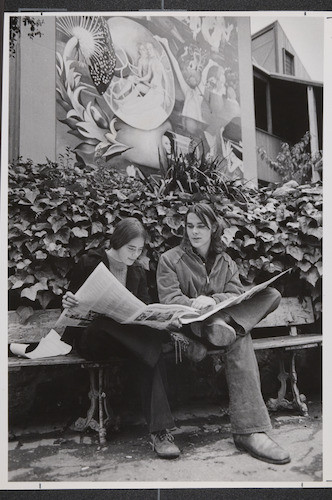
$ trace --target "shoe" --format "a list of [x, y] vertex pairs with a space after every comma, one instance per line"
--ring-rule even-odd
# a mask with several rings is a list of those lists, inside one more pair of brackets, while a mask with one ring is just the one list
[[182, 360], [182, 352], [190, 360], [196, 363], [202, 361], [206, 357], [207, 353], [207, 348], [200, 343], [194, 340], [187, 337], [181, 333], [177, 332], [171, 332], [170, 334], [174, 342], [175, 347], [176, 363], [179, 358], [180, 363]]
[[166, 459], [177, 458], [180, 454], [180, 450], [175, 444], [173, 435], [166, 429], [161, 431], [151, 434], [152, 446], [153, 449], [160, 458], [168, 458]]
[[238, 450], [245, 451], [255, 458], [273, 464], [285, 464], [290, 462], [290, 455], [283, 449], [264, 432], [256, 432], [258, 433], [246, 434], [233, 434], [234, 443]]
[[233, 343], [236, 339], [236, 330], [228, 323], [232, 320], [228, 315], [221, 318], [218, 314], [218, 317], [216, 317], [211, 321], [205, 325], [204, 332], [209, 342], [215, 346], [222, 347], [227, 346]]

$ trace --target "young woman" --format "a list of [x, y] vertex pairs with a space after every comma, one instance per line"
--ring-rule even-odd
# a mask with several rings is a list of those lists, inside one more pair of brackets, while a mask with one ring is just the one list
[[[61, 340], [74, 346], [81, 356], [89, 360], [98, 359], [107, 359], [111, 356], [125, 354], [133, 357], [137, 362], [137, 375], [140, 385], [140, 389], [143, 411], [150, 430], [153, 449], [161, 458], [174, 458], [179, 456], [180, 452], [168, 430], [174, 427], [174, 421], [170, 410], [166, 392], [166, 385], [165, 372], [162, 361], [162, 332], [157, 332], [145, 326], [120, 324], [107, 317], [101, 317], [94, 320], [86, 329], [78, 328], [67, 328]], [[65, 309], [79, 304], [74, 294], [100, 262], [104, 263], [120, 282], [142, 301], [148, 304], [149, 300], [145, 271], [136, 261], [143, 249], [146, 237], [145, 231], [141, 223], [135, 218], [127, 218], [117, 224], [112, 235], [109, 249], [100, 249], [90, 251], [81, 258], [72, 273], [69, 289], [63, 296], [62, 304]]]
[[[256, 458], [275, 464], [284, 464], [290, 461], [289, 454], [270, 438], [265, 432], [271, 428], [269, 416], [261, 393], [258, 367], [249, 331], [262, 319], [279, 305], [280, 293], [272, 288], [268, 288], [236, 306], [230, 307], [201, 323], [192, 323], [192, 332], [200, 337], [202, 341], [218, 346], [226, 346], [225, 361], [226, 374], [229, 390], [230, 414], [234, 443], [238, 448], [246, 451]], [[157, 271], [158, 292], [161, 303], [174, 303], [187, 305], [200, 309], [216, 304], [232, 296], [240, 294], [243, 290], [236, 264], [224, 251], [221, 240], [222, 229], [213, 210], [208, 204], [198, 203], [190, 208], [186, 215], [184, 239], [180, 245], [164, 253], [160, 258]]]

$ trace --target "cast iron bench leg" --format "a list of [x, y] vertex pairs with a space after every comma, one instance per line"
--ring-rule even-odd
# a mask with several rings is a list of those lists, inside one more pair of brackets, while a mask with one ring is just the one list
[[304, 395], [300, 393], [297, 384], [297, 377], [295, 361], [296, 355], [296, 351], [293, 351], [291, 357], [291, 369], [290, 382], [293, 395], [293, 406], [299, 409], [300, 413], [304, 416], [308, 416], [308, 408], [305, 402], [306, 399]]
[[[307, 406], [304, 402], [306, 398], [304, 395], [300, 394], [297, 385], [297, 377], [295, 363], [296, 352], [294, 350], [291, 355], [290, 374], [286, 372], [285, 367], [284, 354], [281, 349], [279, 352], [279, 373], [278, 378], [281, 384], [281, 386], [278, 392], [278, 396], [276, 399], [270, 398], [267, 402], [267, 408], [271, 411], [276, 411], [279, 409], [298, 409], [303, 416], [308, 416], [308, 410]], [[286, 399], [287, 380], [289, 379], [293, 395], [293, 402]]]
[[[97, 432], [98, 431], [100, 444], [106, 444], [106, 429], [105, 424], [108, 424], [111, 418], [107, 397], [104, 391], [104, 383], [105, 375], [104, 368], [100, 366], [89, 368], [90, 384], [89, 399], [90, 397], [90, 406], [87, 412], [86, 418], [79, 417], [71, 428], [76, 431], [83, 432], [89, 427]], [[104, 421], [104, 410], [108, 418]], [[98, 372], [98, 389], [97, 386], [97, 370]], [[95, 414], [98, 417], [98, 421], [94, 418]]]
[[98, 392], [99, 404], [99, 438], [100, 444], [105, 444], [106, 442], [106, 429], [104, 423], [104, 405], [106, 397], [106, 395], [104, 391], [103, 391], [104, 369], [101, 367], [98, 368], [99, 384]]
[[99, 391], [97, 390], [96, 383], [96, 375], [95, 368], [89, 368], [90, 385], [90, 389], [88, 394], [90, 401], [90, 406], [87, 412], [86, 418], [79, 417], [76, 421], [71, 428], [76, 431], [83, 432], [89, 427], [96, 431], [99, 430], [99, 426], [97, 422], [93, 418], [97, 408], [97, 400], [99, 395]]

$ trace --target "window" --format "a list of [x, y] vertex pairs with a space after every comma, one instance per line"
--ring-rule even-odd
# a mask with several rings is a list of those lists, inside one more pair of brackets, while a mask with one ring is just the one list
[[289, 75], [293, 75], [295, 74], [294, 69], [294, 57], [291, 53], [284, 49], [283, 52], [283, 58], [284, 74]]

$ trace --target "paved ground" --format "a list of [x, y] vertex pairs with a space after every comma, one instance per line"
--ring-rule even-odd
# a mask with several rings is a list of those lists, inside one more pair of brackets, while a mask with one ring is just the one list
[[8, 481], [13, 482], [50, 482], [79, 482], [160, 481], [171, 482], [175, 481], [196, 482], [291, 482], [300, 483], [322, 481], [322, 429], [321, 406], [319, 402], [309, 402], [309, 417], [305, 418], [291, 413], [279, 413], [272, 416], [274, 428], [270, 435], [281, 445], [290, 451], [292, 458], [291, 464], [279, 466], [264, 463], [236, 450], [232, 441], [228, 416], [222, 408], [215, 406], [196, 407], [175, 412], [177, 427], [175, 439], [182, 452], [180, 458], [173, 460], [163, 460], [156, 457], [148, 443], [145, 427], [139, 421], [134, 424], [129, 422], [119, 430], [110, 432], [107, 445], [101, 447], [94, 433], [79, 435], [67, 429], [63, 431], [60, 424], [46, 427], [13, 428], [14, 435], [9, 443], [9, 472]]

